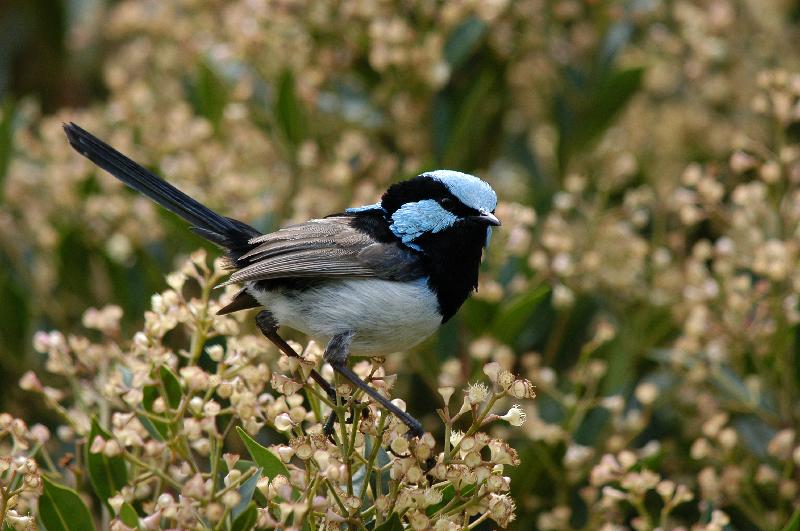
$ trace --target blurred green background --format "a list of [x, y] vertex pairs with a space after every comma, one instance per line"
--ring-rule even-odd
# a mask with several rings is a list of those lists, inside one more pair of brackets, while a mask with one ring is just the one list
[[[504, 226], [492, 242], [479, 293], [439, 335], [411, 354], [397, 386], [414, 414], [427, 415], [438, 385], [475, 380], [484, 361], [497, 360], [530, 377], [541, 392], [523, 433], [507, 430], [524, 462], [512, 475], [520, 529], [592, 528], [607, 520], [634, 526], [638, 508], [606, 506], [589, 475], [603, 454], [631, 449], [638, 464], [691, 487], [696, 499], [678, 509], [675, 522], [708, 524], [715, 508], [727, 512], [735, 529], [780, 528], [800, 501], [793, 459], [769, 446], [778, 432], [797, 427], [800, 413], [797, 332], [797, 218], [791, 206], [800, 180], [799, 2], [742, 0], [547, 0], [467, 2], [387, 2], [6, 0], [0, 8], [0, 378], [9, 383], [43, 360], [32, 350], [31, 337], [39, 328], [79, 332], [84, 309], [114, 303], [125, 309], [123, 336], [130, 337], [177, 259], [203, 244], [172, 216], [158, 210], [91, 168], [67, 148], [59, 123], [73, 119], [213, 207], [265, 230], [374, 200], [390, 182], [432, 168], [454, 168], [483, 176], [499, 191]], [[694, 455], [698, 439], [717, 445], [707, 422], [720, 413], [738, 439], [731, 450]], [[10, 384], [0, 396], [0, 408], [32, 420], [42, 414]], [[707, 474], [720, 478], [741, 465], [741, 490], [710, 489]], [[657, 515], [660, 502], [651, 496], [644, 505]]]

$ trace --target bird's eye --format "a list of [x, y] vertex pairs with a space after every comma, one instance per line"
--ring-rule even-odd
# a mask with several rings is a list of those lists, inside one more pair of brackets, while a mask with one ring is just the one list
[[452, 209], [455, 205], [455, 202], [451, 199], [447, 197], [440, 199], [440, 203], [442, 207], [448, 210]]

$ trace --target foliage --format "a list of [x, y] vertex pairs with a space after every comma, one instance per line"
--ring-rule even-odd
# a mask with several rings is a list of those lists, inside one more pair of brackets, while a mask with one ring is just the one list
[[[333, 404], [322, 390], [307, 382], [310, 369], [320, 368], [321, 350], [311, 342], [300, 359], [280, 356], [256, 337], [239, 335], [236, 320], [214, 314], [223, 305], [209, 295], [224, 274], [220, 259], [213, 269], [206, 265], [204, 252], [198, 252], [178, 271], [167, 278], [172, 289], [154, 296], [143, 328], [130, 343], [116, 340], [121, 313], [116, 306], [87, 312], [84, 322], [101, 333], [100, 341], [53, 332], [36, 334], [36, 348], [47, 354], [47, 371], [60, 376], [64, 390], [43, 386], [33, 371], [22, 376], [21, 387], [37, 393], [63, 419], [58, 438], [75, 446], [73, 456], [83, 456], [83, 462], [55, 468], [47, 446], [49, 431], [40, 425], [29, 430], [23, 421], [5, 416], [0, 432], [14, 441], [0, 480], [3, 520], [18, 528], [33, 527], [33, 518], [23, 514], [38, 500], [38, 517], [47, 529], [90, 529], [94, 523], [81, 496], [62, 482], [95, 494], [103, 528], [118, 530], [134, 528], [228, 529], [337, 527], [344, 524], [361, 529], [383, 525], [418, 528], [457, 529], [471, 522], [491, 519], [503, 527], [515, 517], [504, 466], [519, 464], [516, 452], [506, 443], [480, 430], [500, 420], [520, 427], [526, 416], [517, 405], [501, 416], [491, 412], [506, 396], [516, 399], [534, 398], [531, 384], [494, 364], [486, 364], [493, 389], [480, 382], [471, 385], [458, 412], [451, 414], [447, 404], [455, 389], [442, 390], [445, 404], [440, 410], [445, 430], [442, 451], [436, 453], [433, 435], [407, 439], [407, 427], [342, 384], [337, 387], [340, 400]], [[395, 378], [386, 374], [380, 359], [357, 364], [355, 369], [381, 390], [389, 393]], [[322, 424], [332, 410], [340, 419], [331, 440], [321, 433]], [[187, 278], [199, 284], [199, 297], [185, 298]], [[168, 337], [185, 330], [186, 343], [170, 348]], [[453, 430], [455, 423], [468, 418], [466, 432]], [[270, 359], [279, 369], [272, 373], [264, 359]], [[40, 469], [33, 457], [38, 455], [46, 469]], [[152, 400], [143, 400], [148, 389], [153, 389]]]
[[[508, 470], [518, 529], [706, 528], [769, 529], [796, 526], [800, 494], [798, 308], [799, 303], [800, 95], [797, 8], [793, 3], [726, 0], [541, 0], [466, 2], [276, 2], [261, 0], [218, 2], [131, 0], [111, 3], [72, 2], [69, 24], [46, 20], [67, 43], [52, 43], [59, 66], [42, 84], [41, 102], [19, 93], [3, 101], [0, 138], [0, 372], [9, 381], [44, 362], [30, 345], [36, 329], [61, 329], [64, 342], [83, 324], [117, 323], [101, 333], [102, 354], [114, 360], [151, 306], [150, 294], [163, 291], [163, 276], [200, 244], [181, 223], [92, 168], [66, 146], [59, 124], [70, 119], [97, 133], [211, 206], [264, 230], [374, 201], [391, 181], [434, 167], [451, 167], [483, 176], [499, 191], [502, 226], [494, 235], [477, 293], [432, 342], [376, 367], [398, 377], [392, 389], [434, 434], [469, 429], [470, 417], [448, 429], [448, 414], [433, 415], [441, 393], [510, 370], [535, 383], [539, 398], [521, 406], [528, 418], [521, 430], [493, 420], [481, 430], [515, 448], [521, 463]], [[47, 408], [10, 388], [0, 398], [12, 417], [2, 417], [0, 456], [31, 457], [41, 445], [61, 458], [65, 445], [84, 444], [71, 463], [18, 460], [2, 477], [17, 495], [13, 525], [23, 526], [41, 486], [38, 466], [83, 494], [95, 517], [106, 513], [128, 524], [146, 512], [135, 494], [103, 509], [102, 497], [143, 472], [126, 460], [123, 478], [116, 455], [101, 457], [84, 449], [117, 436], [110, 411], [96, 411], [93, 441], [80, 441], [50, 413], [62, 392], [75, 386], [69, 376], [44, 383]], [[146, 377], [135, 419], [148, 440], [188, 437], [184, 424], [203, 420], [187, 406], [181, 427], [175, 414], [190, 390], [181, 369], [191, 357], [177, 357]], [[243, 317], [206, 347], [248, 344], [253, 369], [287, 376], [272, 383], [292, 385], [294, 369], [248, 335], [249, 319]], [[226, 525], [244, 528], [267, 509], [257, 484], [250, 504], [220, 505]], [[269, 470], [232, 431], [224, 439], [229, 451], [257, 464], [239, 465], [236, 487]], [[304, 430], [313, 428], [325, 403], [306, 388]], [[388, 530], [433, 516], [417, 507], [380, 524]], [[252, 439], [263, 447], [292, 447], [277, 434], [266, 429]], [[174, 331], [163, 342], [176, 354], [190, 342], [192, 332]], [[256, 434], [255, 416], [217, 418]], [[372, 432], [347, 449], [373, 450]], [[197, 345], [201, 369], [213, 375], [214, 365]], [[207, 459], [191, 442], [181, 458]], [[440, 435], [436, 455], [459, 438]], [[174, 505], [181, 488], [162, 481]], [[161, 472], [188, 482], [194, 471]], [[90, 434], [93, 417], [73, 417]], [[379, 450], [373, 466], [392, 467]], [[90, 469], [106, 473], [105, 480], [85, 477]], [[37, 421], [59, 436], [48, 440]], [[283, 397], [273, 385], [258, 392]]]

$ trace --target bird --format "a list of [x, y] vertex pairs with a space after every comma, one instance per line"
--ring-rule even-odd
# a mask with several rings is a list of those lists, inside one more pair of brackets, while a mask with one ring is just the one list
[[[472, 292], [478, 289], [479, 268], [493, 228], [502, 224], [496, 216], [497, 194], [487, 182], [470, 174], [452, 170], [428, 171], [389, 186], [378, 202], [285, 227], [266, 234], [241, 221], [218, 214], [168, 183], [71, 121], [62, 125], [70, 145], [80, 154], [127, 185], [190, 223], [190, 230], [221, 248], [233, 272], [223, 285], [236, 284], [242, 286], [229, 303], [218, 311], [220, 315], [259, 307], [255, 322], [262, 334], [288, 356], [300, 357], [278, 332], [281, 325], [294, 329], [326, 345], [323, 358], [334, 370], [389, 411], [408, 427], [409, 436], [423, 436], [422, 424], [362, 380], [348, 365], [349, 357], [376, 356], [405, 350], [423, 341], [454, 316]], [[314, 369], [310, 375], [335, 403], [335, 388]], [[336, 418], [332, 412], [323, 428], [330, 438]]]

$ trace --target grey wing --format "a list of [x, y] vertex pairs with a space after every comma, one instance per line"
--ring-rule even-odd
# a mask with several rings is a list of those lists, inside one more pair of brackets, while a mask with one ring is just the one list
[[284, 228], [272, 233], [253, 238], [250, 243], [254, 247], [238, 259], [240, 269], [233, 273], [227, 283], [238, 283], [248, 281], [303, 277], [312, 278], [350, 277], [355, 278], [379, 278], [391, 280], [410, 280], [424, 276], [419, 257], [397, 243], [381, 243], [351, 225], [352, 216], [336, 216], [307, 222]]

